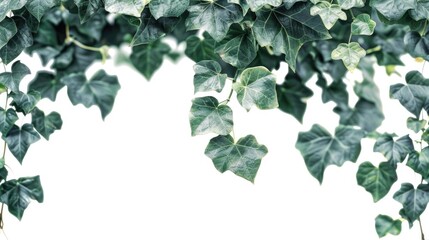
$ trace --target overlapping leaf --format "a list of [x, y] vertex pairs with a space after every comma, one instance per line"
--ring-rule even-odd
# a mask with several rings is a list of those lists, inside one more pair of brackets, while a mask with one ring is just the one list
[[6, 110], [0, 107], [0, 131], [4, 137], [9, 131], [10, 131], [17, 120], [19, 119], [15, 111], [11, 108], [9, 108]]
[[198, 38], [200, 37], [195, 36], [191, 36], [186, 39], [186, 47], [185, 52], [186, 56], [187, 56], [194, 61], [197, 62], [205, 60], [214, 60], [219, 58], [219, 57], [215, 52], [216, 45], [216, 41], [206, 32], [204, 32], [203, 35], [203, 39]]
[[416, 0], [416, 4], [414, 8], [410, 10], [410, 15], [413, 19], [417, 21], [422, 20], [429, 19], [429, 0]]
[[0, 49], [7, 44], [10, 39], [16, 34], [18, 30], [15, 23], [12, 19], [8, 18], [3, 19], [5, 20], [0, 21]]
[[376, 22], [375, 21], [371, 19], [370, 15], [365, 13], [357, 16], [353, 21], [351, 25], [351, 31], [353, 35], [372, 35], [376, 26]]
[[31, 144], [37, 142], [40, 138], [39, 134], [36, 132], [31, 124], [25, 123], [21, 128], [16, 125], [14, 125], [8, 133], [2, 137], [5, 141], [10, 151], [16, 158], [21, 164]]
[[297, 140], [296, 147], [301, 153], [304, 159], [306, 165], [311, 175], [315, 177], [322, 184], [325, 169], [330, 165], [342, 166], [347, 161], [355, 162], [360, 154], [361, 146], [360, 141], [364, 136], [364, 132], [349, 126], [338, 126], [335, 131], [335, 135], [333, 136], [325, 129], [319, 125], [315, 124], [309, 132], [300, 132]]
[[134, 67], [140, 72], [144, 75], [147, 80], [150, 80], [152, 76], [155, 72], [162, 64], [165, 55], [169, 53], [171, 49], [168, 45], [159, 41], [155, 41], [155, 42], [147, 44], [136, 46], [132, 48], [132, 54], [130, 55], [130, 59]]
[[40, 93], [42, 98], [47, 98], [55, 102], [57, 94], [64, 86], [64, 85], [53, 73], [46, 71], [39, 71], [34, 79], [29, 83], [28, 88], [28, 89], [36, 91]]
[[40, 100], [41, 96], [39, 92], [33, 90], [29, 90], [27, 94], [24, 93], [20, 91], [16, 93], [12, 92], [11, 96], [13, 99], [12, 103], [11, 103], [15, 108], [17, 112], [21, 112], [25, 115], [31, 112], [35, 107]]
[[370, 132], [376, 130], [381, 124], [384, 119], [384, 115], [380, 108], [376, 104], [362, 98], [359, 99], [354, 108], [347, 108], [346, 110], [336, 111], [340, 116], [340, 124], [348, 125], [359, 126], [364, 130]]
[[41, 19], [47, 11], [58, 4], [58, 1], [56, 0], [27, 0], [27, 2], [25, 6], [28, 11], [40, 22]]
[[394, 164], [394, 165], [398, 163], [403, 162], [406, 157], [414, 148], [412, 140], [408, 135], [403, 136], [395, 141], [392, 136], [386, 134], [380, 136], [376, 141], [373, 148], [374, 152], [379, 152], [383, 154], [390, 163]]
[[406, 33], [404, 39], [405, 48], [408, 53], [413, 57], [419, 57], [423, 58], [428, 61], [429, 61], [429, 34], [427, 34], [423, 36], [420, 35], [420, 33], [413, 31], [409, 31], [411, 32]]
[[408, 118], [407, 119], [407, 128], [417, 133], [423, 130], [428, 122], [425, 120], [421, 120], [414, 118], [410, 117]]
[[6, 17], [9, 12], [13, 10], [17, 10], [25, 6], [27, 0], [3, 0], [1, 1], [0, 2], [0, 22]]
[[385, 162], [380, 163], [378, 167], [376, 167], [370, 162], [365, 162], [360, 165], [356, 175], [358, 185], [363, 186], [372, 196], [375, 203], [387, 195], [392, 186], [397, 180], [396, 168], [389, 163]]
[[407, 161], [407, 165], [417, 173], [421, 175], [423, 179], [425, 179], [429, 177], [429, 147], [424, 147], [421, 152], [413, 151], [410, 153]]
[[19, 85], [23, 78], [27, 75], [31, 73], [29, 68], [25, 65], [20, 62], [21, 61], [16, 61], [12, 66], [11, 70], [13, 71], [11, 72], [6, 72], [0, 73], [0, 83], [5, 86], [13, 92], [17, 93], [18, 91], [19, 93]]
[[286, 8], [289, 9], [292, 7], [293, 7], [294, 4], [298, 2], [305, 2], [308, 0], [283, 0], [283, 2]]
[[370, 6], [374, 8], [389, 20], [397, 20], [401, 18], [409, 9], [413, 9], [415, 6], [415, 0], [371, 0], [370, 2]]
[[28, 27], [24, 18], [17, 16], [11, 18], [14, 22], [16, 26], [19, 30], [0, 50], [0, 57], [3, 63], [8, 64], [21, 54], [24, 49], [33, 45], [33, 39], [31, 31], [29, 27]]
[[190, 1], [188, 0], [151, 0], [149, 4], [150, 11], [153, 16], [157, 19], [161, 17], [176, 17], [180, 16], [183, 12], [185, 12], [189, 5]]
[[340, 43], [337, 47], [337, 48], [333, 50], [331, 55], [332, 59], [337, 60], [342, 60], [347, 69], [351, 72], [355, 70], [359, 63], [360, 59], [364, 57], [366, 55], [366, 51], [361, 47], [359, 43], [355, 42], [350, 42], [352, 43]]
[[115, 13], [129, 15], [137, 17], [141, 17], [140, 16], [148, 1], [146, 0], [106, 0], [104, 1], [105, 5], [105, 10], [111, 13]]
[[105, 7], [102, 0], [74, 0], [75, 3], [78, 8], [79, 17], [81, 21], [81, 23], [85, 23], [87, 21], [95, 14], [101, 9]]
[[31, 113], [32, 115], [32, 123], [35, 129], [47, 140], [49, 140], [49, 136], [56, 130], [60, 130], [62, 126], [62, 120], [60, 114], [56, 112], [52, 112], [46, 116], [45, 117], [45, 113], [36, 107]]
[[331, 3], [326, 1], [322, 1], [310, 8], [310, 14], [314, 16], [319, 15], [322, 21], [327, 29], [331, 29], [339, 19], [342, 20], [347, 20], [347, 16], [345, 12], [341, 9], [339, 5], [335, 4], [331, 4]]
[[258, 10], [267, 5], [271, 6], [276, 7], [280, 6], [282, 4], [282, 0], [247, 0], [247, 2], [251, 10], [254, 12], [258, 11]]
[[400, 189], [395, 193], [393, 197], [396, 201], [400, 202], [403, 206], [402, 212], [405, 216], [409, 222], [411, 224], [420, 217], [420, 216], [424, 211], [429, 201], [429, 184], [422, 184], [418, 185], [416, 190], [413, 185], [409, 183], [403, 183]]
[[376, 217], [375, 221], [375, 225], [376, 231], [378, 235], [380, 238], [386, 236], [387, 234], [398, 235], [401, 233], [402, 228], [402, 224], [401, 220], [395, 220], [393, 219], [389, 216], [380, 214]]
[[224, 136], [220, 135], [210, 140], [210, 141], [205, 151], [206, 156], [211, 158], [216, 169], [222, 173], [228, 170], [241, 177], [252, 182], [254, 182], [255, 177], [259, 168], [262, 159], [268, 152], [267, 148], [263, 145], [259, 144], [253, 135], [248, 135], [239, 139], [236, 143], [230, 135]]
[[197, 93], [197, 92], [214, 91], [221, 92], [225, 84], [226, 78], [227, 80], [227, 75], [221, 73], [221, 68], [220, 64], [215, 61], [211, 60], [203, 60], [194, 65], [194, 69], [195, 73], [194, 78], [194, 92]]

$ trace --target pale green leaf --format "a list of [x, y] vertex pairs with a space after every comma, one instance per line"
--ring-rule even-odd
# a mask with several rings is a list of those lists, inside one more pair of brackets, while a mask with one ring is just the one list
[[338, 0], [338, 3], [342, 9], [347, 10], [348, 10], [352, 8], [357, 8], [364, 7], [365, 3], [366, 0]]
[[141, 17], [140, 16], [148, 1], [146, 0], [105, 0], [105, 10], [111, 13], [113, 13], [129, 15], [137, 17]]
[[332, 4], [326, 1], [323, 1], [319, 3], [310, 8], [310, 14], [313, 16], [319, 15], [324, 24], [327, 29], [331, 29], [339, 19], [342, 20], [347, 20], [347, 16], [345, 12], [341, 9], [339, 5], [335, 4]]
[[395, 141], [391, 135], [384, 134], [377, 138], [376, 143], [375, 143], [372, 151], [382, 153], [390, 163], [394, 164], [394, 165], [398, 163], [403, 162], [406, 157], [414, 148], [412, 139], [408, 135], [402, 136], [404, 137], [399, 138]]
[[251, 10], [254, 12], [258, 11], [258, 10], [267, 5], [271, 6], [276, 7], [280, 6], [282, 4], [282, 0], [247, 0], [247, 2]]
[[17, 159], [21, 164], [31, 144], [37, 142], [40, 138], [39, 134], [36, 132], [31, 124], [25, 123], [21, 128], [15, 125], [11, 129], [6, 135], [2, 136], [6, 143], [10, 151]]
[[376, 22], [375, 21], [371, 19], [370, 15], [366, 14], [360, 14], [354, 19], [351, 25], [351, 30], [353, 35], [372, 35], [376, 26]]
[[10, 39], [16, 34], [18, 30], [14, 21], [10, 18], [5, 18], [4, 20], [0, 21], [0, 49], [7, 44]]
[[0, 83], [5, 86], [13, 92], [17, 93], [18, 91], [19, 93], [19, 85], [23, 78], [27, 75], [31, 73], [29, 68], [25, 65], [20, 62], [21, 61], [16, 61], [12, 66], [11, 70], [13, 71], [11, 72], [6, 72], [0, 73]]
[[415, 220], [419, 219], [420, 215], [424, 212], [429, 201], [429, 184], [419, 184], [416, 190], [413, 185], [409, 183], [403, 183], [400, 189], [393, 196], [394, 199], [402, 204], [403, 208], [403, 213], [411, 225]]
[[149, 4], [150, 11], [153, 16], [157, 19], [161, 17], [176, 17], [180, 16], [183, 12], [185, 12], [189, 5], [190, 1], [188, 0], [151, 0]]
[[370, 162], [365, 162], [360, 165], [356, 175], [357, 183], [361, 186], [372, 195], [374, 203], [378, 201], [387, 195], [392, 186], [397, 180], [396, 168], [389, 163], [385, 162], [380, 163], [378, 167], [376, 167]]
[[194, 69], [195, 73], [194, 78], [194, 93], [201, 92], [209, 91], [213, 91], [221, 92], [225, 84], [226, 78], [227, 80], [227, 75], [221, 73], [221, 67], [219, 63], [215, 61], [211, 60], [203, 60], [194, 65]]
[[370, 6], [374, 8], [389, 20], [397, 20], [401, 18], [409, 9], [413, 9], [415, 7], [416, 1], [417, 0], [371, 0], [370, 2]]
[[389, 216], [380, 214], [376, 217], [375, 221], [375, 225], [376, 231], [378, 235], [380, 238], [386, 236], [387, 234], [398, 235], [401, 233], [402, 227], [402, 221], [400, 220], [394, 220]]
[[45, 15], [46, 12], [52, 8], [57, 5], [58, 1], [56, 0], [27, 0], [27, 2], [25, 6], [28, 11], [40, 22], [41, 18]]
[[356, 42], [353, 42], [349, 43], [340, 43], [337, 47], [337, 48], [333, 50], [331, 56], [333, 60], [342, 60], [347, 69], [351, 72], [353, 72], [356, 68], [359, 63], [360, 59], [364, 57], [366, 55], [366, 51]]
[[62, 126], [63, 123], [60, 114], [56, 112], [52, 112], [46, 116], [44, 112], [35, 107], [31, 113], [32, 115], [32, 123], [35, 129], [47, 140], [49, 140], [50, 135], [56, 130], [60, 130]]
[[425, 120], [421, 120], [414, 118], [411, 117], [407, 118], [407, 125], [408, 129], [409, 129], [417, 133], [423, 130], [423, 132], [425, 127], [427, 123], [427, 121]]

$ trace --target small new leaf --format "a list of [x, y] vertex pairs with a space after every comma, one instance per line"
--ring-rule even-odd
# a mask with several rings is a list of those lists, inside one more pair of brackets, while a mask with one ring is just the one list
[[196, 98], [192, 101], [193, 103], [190, 112], [189, 118], [192, 134], [192, 136], [205, 134], [210, 133], [215, 133], [221, 135], [227, 135], [232, 131], [233, 127], [233, 113], [230, 107], [226, 105], [220, 105], [217, 99], [213, 97], [209, 96], [207, 97]]
[[356, 68], [359, 63], [360, 59], [364, 57], [366, 55], [366, 51], [356, 42], [353, 42], [349, 43], [340, 43], [337, 48], [333, 50], [331, 56], [333, 60], [339, 60], [341, 59], [346, 67], [350, 72], [353, 72]]
[[204, 60], [199, 62], [194, 65], [194, 69], [195, 73], [194, 78], [194, 93], [201, 92], [210, 91], [214, 91], [221, 92], [225, 84], [226, 78], [227, 80], [227, 75], [221, 73], [221, 67], [219, 63], [215, 61], [211, 60]]
[[19, 91], [19, 85], [23, 78], [27, 75], [31, 73], [29, 68], [25, 65], [20, 62], [21, 61], [16, 61], [12, 66], [11, 70], [13, 71], [11, 72], [4, 72], [0, 74], [0, 83], [5, 86], [13, 92], [16, 93], [20, 92]]
[[151, 0], [149, 4], [150, 11], [153, 16], [157, 19], [161, 17], [176, 17], [180, 16], [183, 12], [185, 12], [189, 5], [190, 1], [191, 0]]
[[234, 83], [233, 88], [237, 93], [237, 98], [240, 104], [248, 111], [250, 110], [253, 105], [254, 105], [260, 109], [272, 109], [278, 107], [277, 95], [276, 90], [276, 81], [275, 77], [269, 70], [264, 67], [252, 67], [254, 68], [249, 68], [243, 71], [240, 76], [240, 81]]
[[220, 136], [211, 139], [205, 151], [205, 155], [212, 159], [214, 165], [218, 171], [222, 173], [228, 170], [241, 177], [253, 183], [259, 167], [262, 159], [268, 152], [267, 148], [263, 145], [259, 144], [253, 135], [248, 135], [240, 139], [235, 143], [233, 138], [229, 135], [225, 136]]
[[32, 123], [35, 129], [47, 140], [49, 140], [49, 136], [56, 130], [60, 130], [62, 126], [63, 123], [60, 114], [56, 112], [52, 112], [46, 116], [45, 116], [44, 112], [40, 110], [37, 107], [31, 112], [32, 116]]
[[326, 1], [322, 1], [313, 6], [310, 10], [310, 14], [313, 16], [319, 15], [324, 24], [327, 29], [331, 29], [339, 19], [343, 20], [347, 20], [347, 16], [345, 12], [341, 9], [339, 5], [335, 4], [332, 4]]
[[407, 135], [400, 138], [395, 141], [392, 136], [385, 134], [377, 138], [375, 145], [374, 143], [373, 151], [382, 153], [391, 164], [395, 165], [398, 163], [403, 162], [409, 152], [410, 153], [414, 148], [413, 143], [411, 138]]
[[111, 13], [113, 13], [129, 15], [137, 17], [141, 17], [140, 16], [142, 12], [145, 7], [147, 0], [105, 0], [105, 10]]
[[389, 216], [380, 214], [376, 217], [375, 221], [375, 225], [376, 231], [379, 237], [381, 238], [387, 235], [387, 234], [398, 235], [401, 233], [402, 227], [402, 221], [398, 219], [399, 220], [394, 220]]
[[20, 128], [17, 126], [15, 124], [7, 134], [2, 136], [6, 143], [10, 151], [17, 159], [21, 164], [31, 144], [37, 142], [40, 138], [39, 134], [36, 132], [31, 124], [26, 123]]
[[420, 217], [420, 216], [424, 211], [429, 201], [429, 184], [419, 184], [416, 190], [411, 183], [403, 183], [400, 189], [393, 196], [394, 199], [399, 202], [403, 205], [403, 213], [406, 218], [409, 222], [411, 224]]
[[365, 190], [372, 194], [374, 203], [386, 196], [393, 184], [397, 181], [397, 177], [396, 170], [394, 166], [387, 162], [383, 162], [379, 164], [379, 167], [375, 167], [371, 162], [365, 162], [360, 165], [356, 175], [357, 181], [359, 185], [365, 188]]
[[357, 16], [353, 21], [351, 25], [351, 33], [354, 35], [372, 35], [376, 26], [376, 22], [375, 21], [371, 19], [370, 15], [365, 13]]

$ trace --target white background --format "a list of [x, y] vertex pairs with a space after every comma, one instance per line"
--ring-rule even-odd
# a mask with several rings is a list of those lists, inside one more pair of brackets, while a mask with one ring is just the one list
[[[248, 113], [238, 105], [234, 95], [231, 105], [234, 111], [234, 130], [237, 138], [253, 133], [259, 142], [268, 146], [269, 152], [263, 160], [254, 184], [240, 178], [229, 172], [222, 174], [215, 169], [210, 159], [203, 154], [211, 135], [191, 137], [188, 116], [193, 96], [193, 62], [183, 58], [177, 65], [167, 60], [149, 83], [129, 66], [115, 67], [112, 59], [103, 66], [97, 64], [88, 72], [89, 76], [101, 66], [109, 73], [118, 75], [122, 87], [118, 94], [113, 111], [103, 123], [98, 108], [85, 109], [82, 105], [74, 107], [68, 99], [65, 88], [61, 90], [55, 103], [43, 99], [39, 107], [47, 113], [54, 110], [60, 112], [64, 122], [62, 130], [54, 133], [49, 142], [43, 139], [30, 147], [21, 167], [9, 152], [6, 159], [10, 169], [10, 178], [16, 177], [40, 175], [45, 195], [45, 203], [32, 202], [20, 222], [6, 212], [4, 230], [9, 240], [41, 239], [166, 240], [176, 239], [197, 240], [274, 240], [287, 239], [378, 240], [373, 221], [379, 213], [398, 218], [401, 205], [390, 197], [399, 188], [401, 180], [394, 185], [388, 197], [374, 204], [371, 195], [356, 183], [355, 174], [360, 163], [371, 160], [374, 164], [384, 160], [381, 154], [372, 152], [373, 141], [364, 139], [362, 152], [356, 164], [348, 162], [341, 168], [333, 166], [327, 168], [322, 186], [308, 173], [301, 155], [295, 147], [298, 131], [308, 131], [313, 124], [320, 124], [333, 133], [338, 123], [338, 116], [332, 112], [333, 104], [321, 105], [320, 92], [312, 80], [309, 85], [316, 92], [309, 102], [303, 125], [298, 123], [294, 118], [276, 109], [262, 111], [255, 108]], [[405, 128], [406, 117], [412, 116], [401, 107], [398, 101], [389, 99], [388, 90], [390, 84], [404, 81], [402, 76], [387, 77], [381, 68], [375, 80], [380, 86], [385, 112], [388, 117], [381, 128], [381, 132], [396, 132], [401, 136], [410, 132]], [[404, 221], [402, 234], [398, 237], [387, 237], [383, 239], [420, 239], [418, 225], [410, 230]], [[399, 179], [417, 185], [419, 177], [403, 165], [399, 170]], [[22, 62], [33, 67], [33, 74], [22, 82], [22, 89], [33, 78], [38, 67], [38, 59], [21, 58]], [[410, 69], [422, 69], [422, 64], [407, 59], [407, 68], [398, 68], [403, 73]], [[351, 88], [355, 80], [361, 80], [358, 71], [347, 80]], [[427, 212], [421, 219], [429, 235], [429, 218]], [[220, 101], [225, 99], [229, 92], [230, 84], [218, 97]], [[284, 76], [284, 65], [277, 75], [279, 83]], [[18, 124], [30, 121], [29, 116]], [[0, 239], [7, 239], [1, 232]]]

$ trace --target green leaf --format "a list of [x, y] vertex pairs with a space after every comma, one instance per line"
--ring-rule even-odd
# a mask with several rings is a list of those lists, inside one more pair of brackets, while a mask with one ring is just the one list
[[56, 112], [52, 112], [46, 116], [45, 116], [44, 112], [35, 107], [31, 113], [32, 115], [32, 123], [35, 129], [47, 140], [49, 140], [49, 136], [56, 130], [60, 130], [62, 126], [62, 120], [60, 114]]
[[4, 64], [8, 64], [21, 54], [24, 49], [33, 45], [33, 40], [31, 31], [27, 25], [24, 18], [17, 16], [11, 18], [14, 22], [18, 31], [0, 50], [0, 57]]
[[415, 6], [416, 1], [414, 0], [371, 0], [370, 2], [370, 6], [374, 8], [379, 12], [387, 19], [391, 21], [400, 19], [409, 9], [413, 9]]
[[364, 7], [365, 5], [365, 1], [367, 0], [338, 0], [338, 3], [342, 9], [347, 10], [351, 9], [352, 8], [357, 8]]
[[211, 139], [205, 151], [205, 155], [212, 159], [214, 165], [218, 171], [222, 173], [228, 170], [241, 177], [253, 183], [259, 167], [262, 159], [268, 152], [267, 148], [263, 145], [259, 144], [253, 135], [248, 135], [239, 139], [236, 143], [230, 135], [224, 136], [221, 135]]
[[384, 115], [381, 109], [374, 103], [366, 100], [367, 99], [360, 98], [353, 109], [341, 110], [337, 111], [340, 115], [340, 124], [347, 125], [360, 126], [364, 131], [370, 132], [376, 130], [382, 123], [384, 119]]
[[2, 84], [12, 91], [16, 93], [19, 92], [19, 85], [23, 78], [27, 75], [31, 73], [29, 68], [25, 65], [20, 62], [21, 61], [16, 61], [12, 66], [11, 70], [13, 71], [11, 72], [4, 72], [0, 74], [0, 83]]
[[353, 72], [356, 68], [359, 63], [360, 59], [364, 57], [366, 55], [366, 51], [356, 42], [352, 42], [350, 43], [340, 43], [337, 48], [333, 50], [331, 56], [333, 60], [342, 60], [347, 69], [351, 72]]
[[300, 2], [305, 2], [308, 0], [283, 0], [283, 2], [286, 8], [288, 9], [292, 8], [295, 3]]
[[365, 190], [371, 193], [374, 202], [378, 201], [387, 195], [392, 186], [397, 180], [396, 168], [389, 163], [385, 162], [380, 163], [378, 167], [376, 167], [370, 162], [365, 162], [360, 165], [356, 175], [358, 185], [359, 185], [365, 188]]
[[84, 23], [88, 21], [92, 16], [96, 14], [99, 10], [104, 8], [103, 1], [101, 0], [74, 0], [75, 3], [78, 8], [78, 12], [81, 23]]
[[412, 151], [409, 155], [407, 162], [407, 165], [417, 173], [421, 175], [423, 179], [424, 179], [429, 177], [429, 147], [424, 147], [420, 153], [416, 151]]
[[67, 87], [67, 92], [70, 99], [73, 105], [82, 104], [88, 108], [91, 106], [96, 105], [100, 109], [103, 120], [112, 110], [115, 98], [120, 87], [118, 80], [116, 76], [107, 75], [104, 70], [100, 70], [94, 74], [94, 76], [90, 79], [88, 81], [83, 73], [72, 74], [62, 78], [61, 80]]
[[423, 36], [420, 35], [420, 33], [413, 31], [409, 31], [411, 32], [406, 33], [404, 39], [405, 49], [411, 56], [416, 58], [420, 57], [428, 61], [429, 61], [429, 34], [427, 34]]
[[376, 231], [378, 235], [380, 238], [386, 236], [387, 234], [398, 235], [401, 233], [402, 227], [402, 221], [400, 220], [394, 220], [389, 216], [380, 214], [376, 217], [375, 221], [375, 225]]
[[192, 136], [205, 134], [210, 133], [215, 133], [221, 135], [227, 135], [232, 131], [233, 127], [233, 113], [230, 107], [224, 104], [220, 104], [216, 98], [209, 96], [206, 97], [196, 98], [192, 101], [193, 103], [191, 108], [189, 117], [192, 134]]
[[224, 61], [239, 69], [243, 69], [247, 67], [255, 58], [258, 50], [258, 46], [255, 38], [253, 32], [240, 29], [233, 29], [232, 26], [229, 33], [235, 37], [218, 46], [215, 51], [222, 59]]
[[33, 90], [29, 90], [27, 94], [24, 93], [20, 91], [16, 93], [12, 92], [11, 96], [13, 99], [11, 105], [14, 106], [17, 112], [21, 112], [25, 115], [31, 112], [40, 100], [41, 96], [39, 92]]
[[14, 21], [10, 18], [5, 18], [4, 20], [0, 21], [0, 49], [7, 44], [10, 39], [18, 32], [18, 30]]
[[429, 143], [429, 129], [425, 129], [427, 130], [422, 134], [422, 140], [426, 142], [428, 145]]
[[24, 177], [17, 180], [11, 180], [7, 181], [0, 185], [0, 201], [8, 206], [8, 211], [20, 220], [29, 204], [31, 199], [35, 200], [42, 204], [44, 197], [39, 175], [33, 177]]
[[42, 98], [47, 98], [51, 100], [51, 101], [55, 101], [56, 99], [57, 94], [64, 86], [64, 85], [53, 73], [46, 71], [39, 71], [34, 79], [29, 83], [28, 88], [29, 90], [33, 90], [38, 92], [40, 93]]
[[221, 67], [219, 63], [215, 61], [211, 60], [203, 60], [194, 65], [194, 69], [195, 73], [194, 78], [194, 93], [201, 92], [210, 91], [214, 91], [221, 92], [225, 84], [226, 78], [227, 80], [227, 75], [221, 73]]
[[374, 143], [373, 151], [382, 153], [386, 158], [389, 162], [395, 165], [398, 163], [403, 162], [406, 157], [414, 148], [412, 139], [407, 135], [400, 138], [395, 141], [392, 136], [386, 134], [377, 138], [375, 145]]
[[254, 32], [259, 45], [263, 47], [267, 46], [271, 46], [275, 54], [285, 54], [285, 60], [291, 69], [295, 70], [298, 53], [299, 50], [306, 42], [318, 40], [329, 39], [330, 37], [328, 30], [324, 26], [319, 17], [310, 15], [310, 8], [313, 4], [307, 4], [299, 3], [294, 5], [294, 7], [288, 10], [284, 6], [269, 10], [261, 10], [256, 13], [257, 17], [253, 27]]
[[54, 25], [47, 21], [42, 21], [39, 26], [37, 33], [34, 38], [35, 42], [45, 45], [51, 46], [55, 46], [54, 47], [58, 45], [58, 41], [57, 30]]
[[429, 0], [417, 0], [414, 8], [410, 10], [410, 16], [416, 21], [424, 20], [429, 19]]
[[351, 31], [353, 35], [372, 35], [376, 26], [376, 22], [375, 21], [371, 19], [370, 15], [364, 13], [357, 16], [353, 21], [351, 25]]
[[423, 108], [429, 115], [429, 79], [425, 79], [421, 73], [417, 71], [411, 71], [406, 74], [406, 77], [405, 77], [407, 85], [401, 84], [395, 84], [390, 87], [390, 94], [391, 98], [397, 99], [407, 110], [413, 114], [418, 118]]
[[365, 135], [363, 131], [349, 126], [338, 126], [335, 131], [335, 136], [333, 136], [325, 129], [319, 125], [315, 124], [309, 132], [300, 132], [297, 140], [296, 147], [301, 153], [303, 157], [310, 174], [316, 178], [322, 184], [325, 169], [330, 165], [342, 166], [347, 161], [355, 162], [360, 154], [361, 146], [360, 141]]
[[272, 7], [277, 7], [281, 5], [282, 4], [282, 0], [247, 0], [247, 2], [250, 8], [253, 12], [257, 12], [260, 9], [267, 5], [274, 6]]
[[335, 4], [332, 4], [326, 1], [322, 1], [313, 6], [310, 10], [310, 14], [313, 16], [319, 15], [320, 16], [322, 21], [327, 29], [331, 29], [339, 19], [343, 20], [347, 20], [347, 16], [345, 12], [341, 9], [339, 5]]
[[148, 1], [146, 0], [105, 0], [105, 10], [111, 13], [113, 13], [129, 15], [137, 17], [141, 17], [140, 16], [145, 6]]
[[414, 189], [413, 185], [409, 183], [403, 183], [400, 189], [393, 196], [394, 199], [399, 202], [403, 205], [403, 213], [407, 218], [407, 219], [411, 225], [415, 220], [417, 220], [424, 211], [429, 201], [429, 184], [422, 184], [418, 185], [417, 189]]
[[57, 5], [58, 1], [54, 0], [27, 0], [27, 2], [25, 6], [28, 11], [40, 22], [41, 18], [44, 16], [47, 11]]
[[13, 10], [17, 10], [21, 8], [26, 4], [27, 0], [4, 0], [0, 1], [0, 22], [4, 20], [2, 19], [5, 19], [8, 13]]
[[186, 39], [186, 48], [185, 52], [186, 56], [187, 56], [194, 61], [197, 62], [204, 60], [215, 60], [219, 58], [219, 57], [214, 51], [216, 45], [216, 41], [206, 32], [204, 32], [203, 35], [204, 39], [200, 39], [199, 37], [195, 36], [191, 36]]
[[3, 162], [3, 166], [4, 167], [0, 168], [0, 182], [3, 181], [5, 181], [6, 180], [8, 175], [8, 171], [5, 166], [5, 160], [3, 157], [1, 160], [0, 158], [0, 162]]
[[151, 0], [149, 4], [150, 11], [153, 16], [157, 19], [161, 18], [162, 17], [178, 17], [185, 12], [189, 5], [190, 0]]
[[36, 132], [31, 124], [25, 123], [21, 128], [15, 125], [11, 129], [7, 134], [2, 136], [6, 143], [10, 151], [16, 158], [21, 164], [31, 144], [37, 142], [40, 138], [39, 134]]
[[186, 26], [187, 30], [195, 30], [204, 29], [218, 42], [222, 40], [226, 35], [230, 26], [234, 23], [240, 22], [243, 18], [243, 17], [240, 5], [230, 3], [226, 0], [219, 0], [215, 1], [202, 1], [197, 4], [189, 6], [188, 10], [190, 14], [186, 20]]
[[414, 118], [411, 117], [407, 118], [407, 125], [408, 129], [409, 129], [415, 132], [416, 133], [420, 132], [420, 131], [424, 130], [425, 126], [426, 126], [427, 122], [426, 120], [421, 120]]
[[0, 107], [0, 131], [4, 137], [9, 131], [10, 131], [17, 120], [19, 119], [16, 113], [13, 109], [10, 108], [6, 110]]
[[147, 80], [150, 80], [155, 71], [161, 67], [162, 63], [165, 55], [169, 53], [171, 49], [168, 45], [159, 41], [155, 41], [155, 42], [148, 44], [136, 46], [132, 48], [132, 52], [130, 56], [130, 60], [135, 68], [144, 75]]
[[241, 73], [240, 77], [240, 81], [234, 83], [233, 88], [237, 93], [237, 98], [240, 104], [248, 111], [250, 110], [253, 105], [254, 105], [260, 109], [270, 109], [277, 108], [278, 104], [276, 90], [276, 81], [275, 77], [269, 70], [264, 67], [253, 67], [245, 70]]

